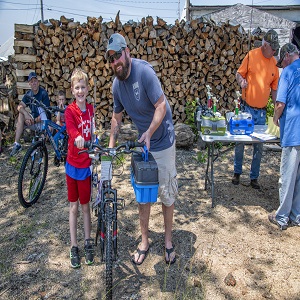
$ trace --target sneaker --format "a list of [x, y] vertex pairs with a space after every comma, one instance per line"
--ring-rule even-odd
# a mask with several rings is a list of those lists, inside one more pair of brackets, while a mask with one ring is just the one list
[[85, 263], [88, 265], [92, 265], [94, 262], [94, 243], [93, 239], [86, 239], [85, 242], [84, 251], [85, 249]]
[[74, 268], [79, 268], [81, 266], [80, 261], [79, 251], [78, 247], [73, 246], [70, 251], [71, 267]]
[[257, 180], [258, 179], [252, 179], [250, 182], [251, 187], [255, 189], [260, 189], [260, 186]]
[[282, 225], [276, 220], [276, 216], [271, 214], [268, 217], [269, 221], [273, 224], [277, 225], [280, 229], [281, 230], [286, 230], [288, 226], [288, 224], [284, 224]]
[[290, 220], [290, 226], [297, 226], [295, 227], [300, 226], [300, 223], [293, 220]]
[[240, 180], [240, 174], [236, 173], [234, 173], [234, 176], [232, 178], [232, 184], [237, 185], [239, 184]]
[[20, 152], [22, 148], [22, 146], [20, 144], [14, 143], [12, 150], [10, 154], [10, 157], [14, 156]]

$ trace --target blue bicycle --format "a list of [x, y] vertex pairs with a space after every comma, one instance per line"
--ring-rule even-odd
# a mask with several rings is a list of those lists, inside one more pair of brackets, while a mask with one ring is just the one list
[[[26, 152], [21, 165], [18, 181], [18, 199], [23, 207], [27, 208], [36, 203], [40, 196], [44, 187], [48, 170], [48, 150], [46, 144], [48, 139], [55, 153], [54, 160], [54, 165], [58, 167], [61, 163], [65, 163], [67, 154], [68, 142], [68, 136], [66, 130], [66, 126], [61, 126], [49, 119], [42, 121], [41, 130], [35, 132], [35, 136], [31, 145]], [[30, 97], [31, 105], [35, 105], [43, 111], [49, 116], [54, 115], [57, 111], [62, 113], [65, 111], [55, 107], [47, 107], [42, 103], [38, 101], [33, 97]], [[55, 129], [56, 131], [55, 135], [51, 134]]]

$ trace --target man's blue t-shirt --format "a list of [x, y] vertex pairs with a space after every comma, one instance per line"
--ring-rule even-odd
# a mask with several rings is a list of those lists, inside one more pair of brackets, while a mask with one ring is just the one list
[[276, 101], [279, 102], [285, 103], [285, 107], [281, 116], [279, 120], [280, 126], [280, 133], [281, 145], [282, 147], [295, 146], [300, 146], [300, 131], [298, 127], [300, 123], [300, 59], [298, 59], [288, 66], [282, 71], [279, 81]]
[[[138, 59], [132, 59], [130, 76], [126, 80], [122, 81], [115, 78], [113, 83], [114, 111], [116, 113], [120, 113], [125, 109], [137, 128], [140, 136], [146, 131], [148, 130], [153, 118], [155, 110], [154, 106], [163, 93], [159, 80], [152, 66], [146, 61]], [[169, 104], [166, 98], [166, 114], [162, 122], [152, 136], [150, 143], [152, 152], [164, 150], [172, 146], [175, 140], [175, 134], [172, 119], [172, 113]]]
[[34, 94], [32, 90], [28, 91], [23, 97], [22, 102], [27, 106], [29, 106], [32, 114], [33, 118], [37, 118], [40, 114], [39, 110], [38, 109], [35, 105], [31, 105], [30, 102], [31, 101], [27, 96], [33, 97], [44, 104], [48, 107], [50, 106], [50, 100], [47, 92], [44, 88], [40, 87], [39, 86], [39, 90], [37, 94]]

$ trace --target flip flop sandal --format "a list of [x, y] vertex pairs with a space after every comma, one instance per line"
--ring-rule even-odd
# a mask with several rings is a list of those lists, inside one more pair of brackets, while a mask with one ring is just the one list
[[[139, 250], [141, 249], [137, 248], [138, 257], [136, 261], [135, 259], [135, 255], [132, 256], [132, 262], [137, 265], [141, 265], [144, 261], [149, 251], [149, 247], [150, 248], [149, 246], [147, 250]], [[143, 257], [142, 261], [139, 262], [140, 256], [143, 255], [144, 255], [144, 259]]]
[[173, 247], [169, 249], [167, 248], [165, 248], [165, 252], [166, 252], [169, 259], [167, 261], [166, 257], [165, 260], [166, 264], [169, 264], [170, 265], [175, 263], [176, 259], [176, 254], [173, 259], [173, 260], [170, 261], [170, 254], [176, 251], [173, 249], [176, 247]]

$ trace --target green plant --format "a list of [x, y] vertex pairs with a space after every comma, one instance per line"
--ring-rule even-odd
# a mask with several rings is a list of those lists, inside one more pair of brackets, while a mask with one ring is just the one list
[[272, 117], [274, 114], [274, 106], [273, 101], [270, 97], [268, 100], [268, 102], [266, 108], [267, 121], [268, 121], [268, 117]]
[[104, 147], [108, 147], [110, 138], [111, 137], [107, 136], [104, 141]]
[[217, 149], [221, 149], [223, 147], [223, 143], [221, 142], [215, 142], [215, 148]]
[[207, 159], [207, 154], [206, 150], [202, 151], [199, 151], [197, 154], [197, 162], [201, 163], [205, 163]]
[[186, 119], [184, 123], [190, 126], [191, 126], [193, 132], [198, 138], [198, 131], [197, 127], [195, 123], [195, 114], [196, 108], [198, 104], [197, 99], [194, 99], [190, 101], [187, 101], [185, 109]]

